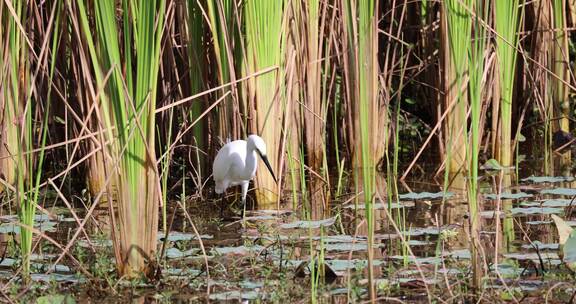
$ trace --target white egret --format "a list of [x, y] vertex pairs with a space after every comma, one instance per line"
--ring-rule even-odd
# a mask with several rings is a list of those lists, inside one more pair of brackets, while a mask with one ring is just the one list
[[256, 135], [249, 135], [247, 140], [238, 140], [227, 143], [219, 150], [213, 164], [213, 178], [215, 182], [215, 193], [222, 194], [229, 187], [238, 185], [242, 185], [242, 202], [245, 207], [247, 193], [250, 181], [255, 175], [258, 165], [257, 153], [261, 158], [267, 167], [275, 182], [277, 181], [267, 157], [266, 150], [266, 145], [263, 139]]

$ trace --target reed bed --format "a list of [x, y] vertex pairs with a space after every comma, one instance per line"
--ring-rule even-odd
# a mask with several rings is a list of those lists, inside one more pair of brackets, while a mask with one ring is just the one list
[[[109, 223], [95, 223], [113, 242], [119, 277], [152, 279], [158, 275], [163, 256], [157, 247], [159, 225], [166, 234], [176, 213], [191, 219], [187, 206], [214, 202], [210, 167], [215, 154], [224, 143], [258, 133], [266, 142], [271, 166], [280, 178], [277, 184], [265, 170], [258, 170], [250, 199], [261, 209], [293, 208], [309, 220], [326, 217], [343, 202], [354, 202], [359, 220], [354, 230], [367, 237], [368, 283], [370, 299], [378, 298], [374, 260], [375, 230], [384, 227], [406, 227], [406, 214], [388, 212], [385, 218], [373, 207], [384, 200], [390, 208], [398, 200], [398, 184], [415, 172], [424, 151], [430, 154], [437, 172], [445, 172], [443, 192], [461, 175], [468, 204], [474, 287], [481, 291], [488, 264], [480, 239], [480, 164], [493, 157], [504, 169], [513, 165], [525, 134], [548, 145], [540, 152], [550, 159], [552, 134], [559, 129], [569, 133], [573, 110], [573, 57], [570, 48], [575, 4], [558, 0], [518, 1], [451, 0], [440, 1], [310, 0], [255, 0], [51, 1], [19, 0], [0, 3], [0, 36], [3, 40], [0, 98], [0, 191], [9, 213], [18, 213], [22, 236], [20, 252], [23, 274], [30, 273], [30, 256], [46, 238], [35, 230], [34, 217], [44, 206], [48, 190], [59, 192], [59, 200], [89, 193], [84, 205], [66, 205], [70, 209], [81, 208], [84, 218], [77, 218], [76, 228], [62, 248], [58, 261], [67, 256], [99, 206], [104, 208]], [[310, 231], [310, 254], [323, 266], [323, 242], [318, 248]], [[312, 298], [317, 297], [321, 266], [313, 270]], [[500, 175], [497, 184], [508, 184], [512, 170]], [[507, 218], [504, 229], [513, 231], [513, 223]]]

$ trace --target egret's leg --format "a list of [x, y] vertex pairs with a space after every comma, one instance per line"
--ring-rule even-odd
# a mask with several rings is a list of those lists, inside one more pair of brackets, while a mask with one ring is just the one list
[[243, 212], [242, 216], [244, 217], [246, 209], [246, 198], [248, 190], [249, 184], [249, 182], [246, 182], [242, 184], [242, 196]]

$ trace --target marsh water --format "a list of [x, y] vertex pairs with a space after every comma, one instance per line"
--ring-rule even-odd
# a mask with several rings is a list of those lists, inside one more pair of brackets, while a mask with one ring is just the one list
[[[74, 216], [49, 194], [45, 193], [43, 212], [38, 212], [34, 226], [45, 235], [35, 237], [32, 283], [23, 289], [19, 273], [19, 228], [16, 215], [3, 215], [0, 219], [1, 258], [0, 265], [4, 294], [14, 293], [26, 302], [35, 299], [44, 303], [65, 303], [84, 302], [187, 303], [211, 301], [290, 302], [310, 302], [312, 298], [322, 302], [346, 303], [367, 301], [367, 230], [362, 201], [352, 192], [333, 199], [326, 214], [312, 218], [302, 207], [292, 208], [294, 202], [288, 201], [273, 210], [248, 210], [242, 219], [233, 194], [226, 200], [177, 197], [168, 205], [168, 238], [163, 230], [158, 233], [159, 259], [155, 281], [129, 282], [116, 277], [111, 243], [104, 223], [87, 226], [73, 242], [79, 219], [84, 218], [86, 208], [79, 205]], [[451, 302], [472, 300], [469, 222], [465, 176], [452, 177], [444, 190], [444, 176], [421, 172], [405, 183], [398, 183], [398, 200], [375, 200], [375, 237], [373, 265], [377, 282], [378, 298], [383, 302]], [[572, 301], [575, 290], [573, 276], [559, 256], [558, 233], [550, 215], [555, 214], [576, 226], [572, 219], [576, 182], [572, 176], [546, 176], [534, 169], [524, 169], [506, 186], [499, 182], [498, 172], [484, 169], [481, 181], [481, 253], [487, 269], [480, 301], [539, 301], [547, 299], [553, 302]], [[69, 255], [62, 255], [59, 247], [69, 246]], [[85, 202], [81, 197], [75, 197], [76, 205]]]

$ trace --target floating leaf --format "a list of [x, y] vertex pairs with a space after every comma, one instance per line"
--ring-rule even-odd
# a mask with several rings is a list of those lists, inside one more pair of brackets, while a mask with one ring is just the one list
[[454, 195], [450, 192], [439, 192], [435, 193], [427, 192], [408, 192], [410, 193], [399, 194], [399, 199], [409, 199], [413, 200], [430, 199], [436, 199], [445, 197], [448, 198]]
[[502, 255], [506, 258], [522, 261], [526, 260], [535, 261], [538, 265], [540, 262], [540, 258], [543, 260], [552, 264], [558, 264], [560, 263], [558, 254], [554, 252], [539, 252], [541, 253], [533, 252], [524, 253], [518, 252], [520, 253], [506, 253]]
[[550, 194], [559, 195], [572, 196], [576, 196], [576, 189], [566, 188], [557, 188], [553, 189], [545, 189], [540, 191], [541, 194]]
[[569, 177], [559, 176], [554, 177], [548, 176], [531, 176], [523, 179], [521, 180], [525, 182], [538, 183], [550, 183], [565, 182], [569, 182], [574, 180], [574, 177], [568, 176]]
[[[53, 221], [39, 221], [41, 222], [36, 222], [34, 223], [34, 227], [39, 230], [45, 232], [55, 232], [57, 223]], [[0, 225], [0, 234], [12, 233], [19, 234], [22, 228], [17, 224], [15, 223], [4, 223]]]
[[[390, 206], [386, 203], [379, 203], [373, 204], [373, 209], [376, 210], [381, 210], [390, 208], [391, 209], [395, 209], [409, 207], [414, 207], [415, 203], [413, 201], [409, 201], [407, 202], [403, 202], [391, 203]], [[365, 204], [350, 204], [345, 206], [342, 208], [353, 209], [364, 210], [365, 208]]]
[[288, 223], [280, 225], [280, 228], [286, 229], [303, 228], [314, 228], [325, 227], [333, 225], [335, 223], [336, 217], [332, 217], [327, 219], [315, 221], [302, 221], [300, 220], [292, 223]]
[[527, 249], [532, 249], [545, 250], [543, 249], [555, 250], [559, 249], [560, 245], [559, 243], [554, 243], [546, 244], [536, 240], [537, 241], [533, 241], [532, 244], [530, 244], [522, 245], [522, 248]]
[[218, 301], [237, 300], [239, 301], [244, 300], [254, 300], [258, 299], [258, 293], [255, 291], [250, 290], [252, 291], [230, 291], [218, 293], [214, 293], [210, 294], [209, 299], [212, 300]]
[[87, 281], [82, 277], [77, 274], [67, 274], [55, 273], [45, 274], [35, 273], [30, 275], [32, 281], [49, 283], [47, 282], [62, 282], [77, 283], [81, 283]]
[[[513, 215], [519, 216], [522, 215], [535, 215], [556, 214], [561, 214], [564, 212], [564, 208], [537, 207], [521, 208], [517, 207], [510, 210], [508, 214], [512, 216]], [[494, 214], [497, 212], [500, 217], [504, 216], [504, 211], [487, 210], [480, 212], [481, 218], [494, 218]]]
[[255, 289], [264, 287], [264, 283], [262, 282], [256, 282], [245, 280], [247, 281], [240, 282], [240, 284], [239, 284], [242, 288], [249, 289]]
[[[193, 240], [197, 239], [197, 238], [196, 234], [192, 233], [186, 233], [175, 231], [170, 231], [168, 235], [168, 241], [170, 242], [185, 241]], [[159, 241], [163, 241], [165, 237], [165, 232], [161, 231], [159, 231], [157, 237]], [[201, 239], [213, 239], [212, 235], [203, 234], [205, 235], [200, 235]]]
[[213, 249], [211, 250], [220, 255], [225, 255], [229, 254], [238, 255], [248, 255], [248, 254], [262, 251], [266, 249], [264, 246], [256, 245], [255, 246], [251, 246], [249, 247], [245, 246], [229, 247], [219, 247], [211, 248]]
[[455, 250], [447, 253], [445, 254], [455, 259], [471, 259], [471, 253], [469, 249], [458, 249], [460, 250]]
[[499, 196], [500, 198], [501, 199], [520, 199], [533, 197], [533, 195], [531, 194], [526, 193], [522, 192], [515, 193], [503, 192], [505, 193], [495, 194], [486, 194], [483, 196], [487, 199], [496, 200]]
[[[327, 251], [347, 251], [345, 252], [352, 251], [366, 251], [368, 247], [366, 243], [335, 243], [331, 244], [324, 244], [323, 248]], [[377, 248], [380, 246], [375, 244], [373, 248]]]
[[526, 207], [566, 207], [572, 205], [576, 205], [576, 201], [572, 203], [572, 200], [568, 199], [550, 199], [548, 200], [540, 201], [524, 202], [520, 204], [521, 206]]
[[196, 255], [199, 253], [199, 250], [196, 248], [191, 249], [186, 251], [182, 251], [176, 248], [173, 248], [173, 247], [166, 250], [166, 257], [170, 259], [173, 259], [178, 258], [178, 259]]
[[574, 229], [568, 225], [568, 223], [561, 218], [553, 214], [551, 216], [557, 228], [559, 236], [559, 243], [560, 245], [564, 245]]
[[[351, 269], [363, 269], [367, 267], [368, 265], [368, 261], [366, 260], [361, 260], [354, 259], [350, 260], [330, 260], [324, 261], [336, 272], [342, 272]], [[384, 261], [380, 260], [374, 260], [373, 262], [373, 266], [378, 266], [384, 264]]]
[[562, 208], [540, 207], [530, 207], [528, 208], [512, 208], [509, 212], [513, 215], [524, 215], [543, 214], [559, 214], [563, 213], [564, 209]]

